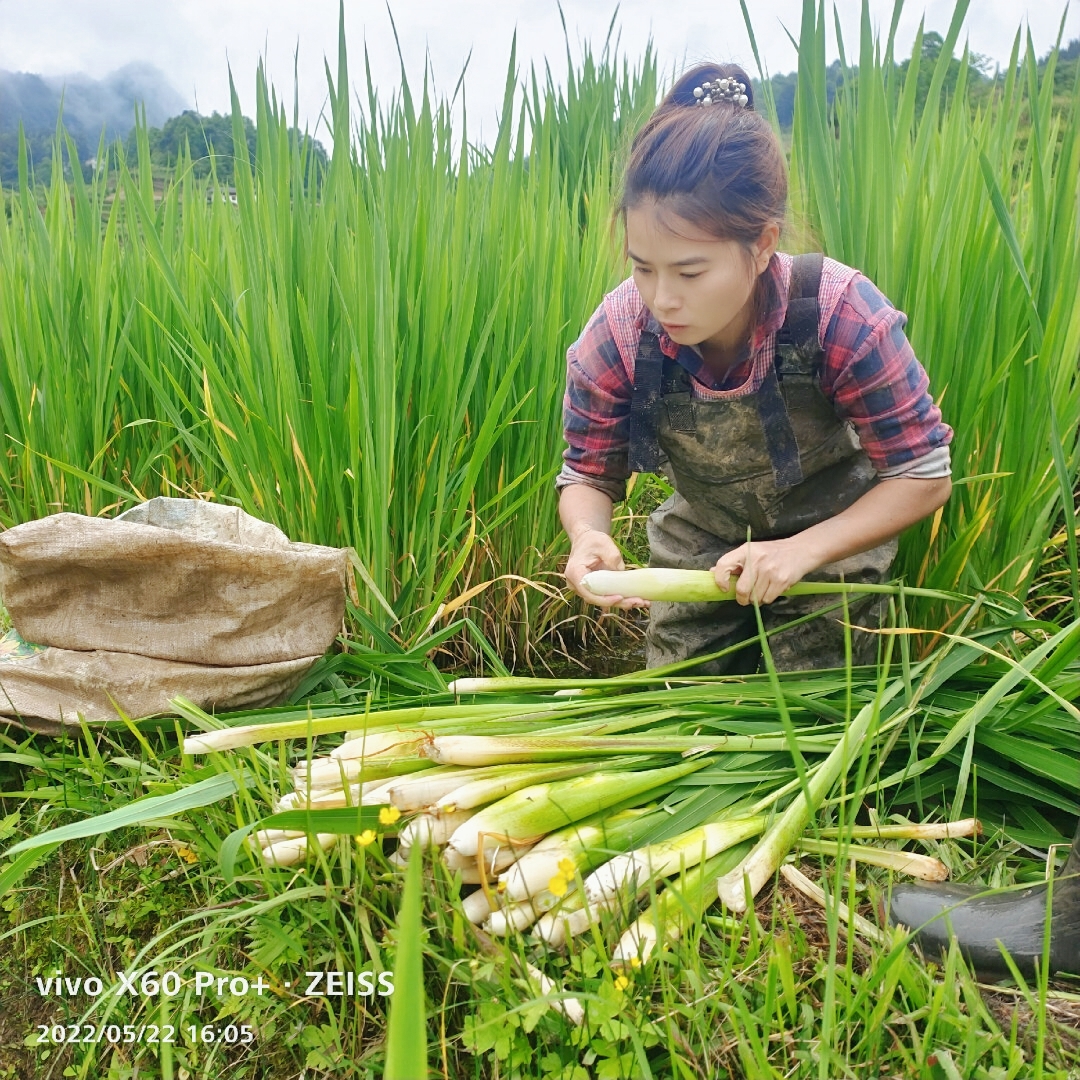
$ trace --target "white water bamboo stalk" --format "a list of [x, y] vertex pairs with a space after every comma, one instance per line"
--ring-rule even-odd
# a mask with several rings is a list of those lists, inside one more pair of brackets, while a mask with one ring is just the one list
[[466, 821], [472, 815], [468, 810], [456, 813], [438, 814], [423, 813], [411, 818], [399, 832], [399, 844], [406, 847], [415, 844], [425, 848], [442, 847], [447, 843], [454, 830]]
[[[828, 904], [827, 896], [820, 887], [809, 879], [791, 864], [784, 864], [780, 869], [781, 875], [799, 892], [818, 903], [822, 908], [826, 908]], [[843, 921], [851, 926], [864, 936], [878, 943], [886, 943], [888, 939], [879, 928], [861, 916], [851, 911], [847, 904], [841, 901], [837, 903], [838, 914]]]
[[[531, 845], [516, 845], [507, 843], [486, 854], [484, 865], [490, 876], [494, 876], [511, 865], [520, 857], [531, 849]], [[448, 846], [442, 853], [443, 863], [451, 870], [459, 870], [477, 866], [477, 855], [465, 856]]]
[[532, 936], [554, 948], [561, 948], [567, 944], [570, 939], [585, 931], [598, 916], [597, 910], [584, 907], [584, 894], [578, 891], [569, 895], [558, 908], [543, 915], [533, 926]]
[[[200, 754], [279, 740], [311, 738], [321, 735], [361, 731], [368, 735], [380, 730], [400, 735], [404, 731], [425, 731], [428, 725], [454, 728], [485, 721], [498, 722], [506, 717], [508, 710], [503, 704], [481, 705], [422, 706], [383, 711], [314, 718], [223, 728], [186, 737], [181, 751], [186, 754]], [[532, 711], [558, 711], [559, 703], [537, 703], [533, 706]]]
[[887, 690], [882, 700], [870, 701], [859, 711], [841, 740], [827, 758], [808, 775], [805, 789], [801, 789], [786, 809], [776, 820], [745, 859], [717, 882], [718, 895], [725, 906], [737, 913], [745, 911], [747, 905], [745, 880], [749, 885], [749, 895], [754, 898], [777, 869], [842, 772], [848, 768], [858, 751], [881, 707], [904, 687], [903, 680], [896, 680]]
[[948, 867], [938, 859], [923, 854], [904, 851], [896, 851], [855, 844], [841, 846], [835, 841], [821, 841], [808, 837], [803, 837], [796, 844], [797, 849], [805, 853], [820, 854], [836, 858], [840, 857], [887, 868], [899, 873], [929, 881], [944, 881], [948, 876]]
[[491, 890], [477, 889], [462, 899], [462, 908], [466, 918], [474, 925], [481, 925], [493, 910], [492, 902], [494, 895]]
[[[568, 996], [552, 1000], [552, 1006], [569, 1020], [577, 1026], [581, 1026], [585, 1020], [584, 1008], [576, 997]], [[526, 970], [543, 995], [549, 995], [559, 993], [558, 988], [552, 980], [533, 966], [525, 963]]]
[[281, 796], [277, 803], [277, 811], [296, 809], [328, 809], [367, 805], [377, 805], [386, 803], [388, 788], [395, 781], [376, 780], [359, 784], [354, 784], [339, 790], [322, 792], [310, 798], [306, 793], [294, 791]]
[[[440, 764], [476, 767], [579, 759], [600, 755], [653, 754], [690, 754], [702, 752], [791, 752], [792, 742], [783, 732], [773, 735], [710, 735], [690, 736], [670, 734], [650, 735], [609, 735], [595, 736], [553, 735], [531, 736], [509, 735], [478, 736], [472, 735], [440, 736], [434, 738], [422, 749], [424, 754]], [[796, 740], [797, 748], [804, 753], [826, 753], [836, 745], [839, 735], [804, 735]]]
[[763, 814], [750, 817], [704, 824], [681, 835], [610, 859], [585, 879], [584, 890], [590, 903], [599, 903], [635, 895], [656, 879], [668, 877], [692, 867], [749, 838], [761, 834], [767, 819]]
[[497, 874], [485, 870], [481, 871], [475, 861], [461, 867], [453, 868], [453, 872], [457, 874], [463, 885], [477, 885], [482, 886], [486, 884], [491, 885]]
[[264, 829], [255, 831], [250, 839], [260, 848], [264, 848], [281, 841], [295, 839], [306, 835], [305, 831], [299, 830]]
[[292, 773], [294, 787], [298, 789], [333, 789], [362, 780], [401, 778], [421, 772], [431, 772], [439, 767], [423, 757], [388, 757], [338, 758], [323, 756], [296, 764]]
[[643, 827], [643, 818], [649, 818], [658, 812], [645, 807], [622, 812], [601, 823], [579, 823], [550, 834], [544, 838], [500, 876], [500, 882], [505, 888], [505, 896], [511, 900], [521, 900], [546, 888], [553, 877], [560, 872], [560, 865], [569, 860], [579, 873], [586, 874], [633, 842], [634, 833]]
[[933, 840], [969, 837], [975, 835], [982, 835], [983, 830], [980, 821], [974, 817], [951, 822], [892, 824], [864, 826], [830, 827], [819, 830], [819, 834], [822, 839], [830, 839], [838, 837], [841, 833], [853, 839], [870, 839]]
[[[730, 601], [735, 599], [735, 584], [723, 591], [717, 586], [714, 575], [708, 570], [686, 570], [671, 568], [642, 568], [620, 571], [594, 570], [584, 576], [582, 583], [585, 588], [599, 596], [637, 597], [646, 600], [683, 602]], [[896, 585], [800, 581], [786, 589], [782, 596], [888, 594], [894, 594], [898, 591]], [[936, 591], [905, 587], [905, 593], [947, 599], [948, 595]]]
[[749, 841], [742, 841], [739, 846], [721, 852], [670, 881], [623, 934], [612, 956], [612, 965], [630, 965], [647, 960], [663, 935], [666, 940], [677, 940], [688, 924], [701, 919], [706, 908], [715, 896], [715, 881], [729, 867], [739, 861], [741, 853], [750, 847]]
[[[279, 867], [288, 867], [304, 859], [311, 848], [308, 835], [290, 839], [280, 840], [260, 850], [260, 855], [264, 862]], [[337, 834], [316, 834], [315, 839], [316, 844], [324, 850], [330, 847], [337, 839]]]
[[548, 893], [548, 902], [545, 907], [544, 897], [537, 897], [530, 900], [501, 905], [490, 913], [484, 927], [491, 933], [497, 936], [506, 936], [513, 931], [521, 931], [533, 925], [545, 912], [558, 903], [558, 898]]
[[336, 761], [348, 761], [360, 759], [415, 757], [418, 753], [420, 748], [433, 733], [428, 730], [404, 730], [395, 729], [368, 732], [347, 739], [339, 746], [330, 751], [330, 758]]
[[440, 767], [420, 774], [403, 778], [399, 777], [387, 784], [387, 798], [390, 803], [403, 812], [410, 812], [430, 809], [443, 797], [468, 781], [472, 770], [461, 768], [444, 768]]

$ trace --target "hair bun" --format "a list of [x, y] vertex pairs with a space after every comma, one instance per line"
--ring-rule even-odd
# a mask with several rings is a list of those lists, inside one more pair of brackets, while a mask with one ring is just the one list
[[754, 105], [752, 84], [750, 78], [740, 66], [735, 64], [710, 64], [698, 65], [683, 74], [666, 97], [663, 105], [678, 106], [688, 106], [725, 100], [752, 110]]

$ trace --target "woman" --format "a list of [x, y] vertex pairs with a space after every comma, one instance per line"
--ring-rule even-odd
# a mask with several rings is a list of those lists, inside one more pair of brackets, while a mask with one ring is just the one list
[[[633, 276], [606, 297], [568, 354], [564, 465], [558, 480], [560, 517], [573, 546], [564, 574], [575, 591], [594, 604], [627, 607], [645, 604], [639, 597], [596, 597], [581, 585], [592, 569], [623, 569], [620, 553], [610, 534], [613, 503], [622, 500], [631, 471], [665, 471], [677, 491], [648, 520], [651, 565], [712, 570], [721, 589], [735, 576], [738, 605], [653, 603], [646, 638], [647, 663], [651, 667], [712, 653], [757, 635], [752, 602], [758, 600], [767, 631], [829, 601], [776, 598], [801, 578], [878, 582], [888, 578], [899, 532], [936, 511], [950, 495], [949, 429], [929, 394], [927, 377], [903, 334], [905, 319], [860, 272], [820, 256], [789, 257], [776, 251], [786, 210], [787, 178], [782, 148], [770, 125], [754, 111], [749, 78], [736, 66], [701, 65], [682, 76], [634, 140], [620, 207]], [[770, 648], [781, 670], [845, 665], [844, 628], [836, 613], [770, 636]], [[699, 667], [713, 673], [754, 671], [761, 654], [750, 645]], [[849, 605], [850, 622], [877, 621], [881, 602], [871, 596]], [[854, 631], [853, 663], [873, 661], [876, 636]]]
[[[693, 69], [676, 84], [634, 141], [620, 208], [633, 275], [606, 298], [568, 353], [564, 465], [558, 480], [561, 519], [573, 545], [564, 574], [580, 596], [599, 605], [640, 606], [640, 597], [596, 597], [581, 585], [589, 570], [624, 568], [610, 533], [612, 505], [623, 498], [629, 472], [665, 469], [677, 492], [649, 518], [652, 565], [712, 569], [721, 589], [736, 575], [736, 604], [654, 604], [645, 641], [649, 667], [712, 653], [755, 636], [752, 600], [760, 601], [766, 630], [822, 604], [776, 598], [801, 578], [879, 581], [888, 577], [899, 532], [942, 507], [951, 490], [948, 444], [953, 436], [928, 392], [928, 380], [903, 334], [904, 318], [858, 271], [817, 255], [793, 259], [776, 251], [785, 211], [786, 175], [782, 150], [769, 125], [753, 111], [749, 78], [739, 68], [708, 65]], [[918, 930], [917, 938], [928, 951], [944, 948], [953, 935], [976, 968], [1006, 971], [999, 942], [1026, 973], [1043, 957], [1048, 888], [984, 896], [970, 886], [896, 886], [888, 917]], [[1067, 864], [1052, 893], [1049, 962], [1052, 969], [1080, 973], [1080, 827]], [[844, 628], [835, 618], [819, 617], [769, 638], [779, 669], [844, 665]], [[700, 667], [716, 673], [754, 671], [760, 655], [744, 646]], [[873, 661], [876, 635], [853, 633], [853, 662]], [[878, 618], [873, 598], [849, 605], [852, 624]]]

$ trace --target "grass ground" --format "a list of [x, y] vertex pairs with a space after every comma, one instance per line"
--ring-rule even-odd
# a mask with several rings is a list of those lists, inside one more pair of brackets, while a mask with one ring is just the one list
[[[514, 946], [486, 954], [452, 912], [449, 883], [434, 874], [428, 882], [426, 959], [432, 1075], [455, 1077], [798, 1077], [1074, 1077], [1080, 1064], [1080, 989], [1063, 982], [1020, 993], [978, 984], [955, 955], [921, 964], [902, 942], [879, 944], [837, 930], [834, 919], [783, 882], [760, 897], [754, 916], [733, 923], [712, 913], [689, 939], [618, 988], [606, 966], [602, 935], [562, 962], [565, 986], [584, 998], [590, 1021], [576, 1029], [512, 976]], [[343, 856], [338, 866], [365, 875], [365, 888], [325, 890], [305, 871], [292, 884], [301, 895], [263, 916], [245, 917], [242, 929], [227, 919], [236, 906], [257, 907], [282, 896], [281, 888], [222, 890], [210, 866], [187, 862], [185, 841], [162, 832], [114, 837], [103, 847], [86, 842], [45, 864], [24, 888], [4, 899], [5, 946], [0, 964], [0, 1077], [203, 1077], [227, 1069], [229, 1077], [381, 1077], [384, 1017], [382, 1001], [312, 996], [280, 989], [262, 996], [119, 1000], [107, 1020], [118, 1025], [180, 1025], [170, 1067], [163, 1047], [150, 1044], [33, 1046], [39, 1027], [106, 1021], [86, 996], [41, 996], [34, 982], [58, 969], [68, 974], [100, 972], [108, 984], [144, 950], [149, 968], [235, 972], [348, 970], [385, 954], [399, 879], [376, 857]], [[256, 1031], [252, 1045], [192, 1045], [188, 1025]], [[858, 907], [870, 917], [885, 879], [859, 876]], [[184, 920], [195, 916], [195, 934], [177, 951]]]
[[[803, 858], [798, 864], [831, 898], [823, 909], [778, 878], [746, 916], [735, 918], [716, 905], [678, 943], [621, 977], [608, 963], [617, 932], [604, 924], [565, 954], [517, 938], [493, 941], [464, 921], [455, 901], [459, 886], [437, 862], [425, 866], [423, 952], [430, 1075], [491, 1080], [611, 1080], [615, 1078], [862, 1077], [995, 1080], [1034, 1077], [1072, 1080], [1080, 1074], [1080, 979], [997, 985], [977, 982], [957, 953], [919, 960], [902, 934], [845, 931], [839, 919], [838, 897], [879, 927], [878, 906], [890, 886], [888, 872], [862, 868], [853, 876], [826, 860]], [[46, 857], [11, 888], [14, 862], [0, 867], [0, 1078], [192, 1078], [216, 1075], [287, 1080], [384, 1076], [388, 996], [327, 993], [326, 972], [392, 972], [396, 963], [402, 874], [388, 862], [392, 838], [363, 847], [346, 837], [316, 862], [281, 872], [244, 864], [231, 881], [222, 871], [223, 839], [259, 812], [248, 796], [45, 849]], [[94, 731], [64, 741], [10, 731], [0, 736], [0, 841], [4, 844], [196, 779], [191, 759], [179, 759], [174, 732]], [[1038, 880], [1044, 869], [1032, 852], [990, 830], [982, 840], [927, 843], [924, 850], [944, 860], [955, 880], [997, 885]], [[551, 1005], [561, 992], [576, 996], [586, 1008], [586, 1024], [577, 1027]], [[526, 962], [549, 973], [556, 989], [545, 997], [523, 973]], [[103, 993], [88, 994], [74, 979], [101, 978]], [[227, 981], [199, 991], [198, 974]], [[59, 972], [69, 983], [41, 991]]]

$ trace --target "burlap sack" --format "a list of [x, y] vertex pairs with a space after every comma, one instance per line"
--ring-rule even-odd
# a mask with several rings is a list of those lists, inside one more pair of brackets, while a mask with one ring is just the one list
[[132, 654], [102, 651], [84, 652], [47, 648], [37, 653], [0, 662], [0, 715], [17, 718], [27, 727], [48, 732], [66, 724], [78, 724], [80, 716], [89, 723], [116, 720], [120, 712], [133, 719], [172, 712], [171, 699], [182, 696], [203, 707], [223, 710], [257, 708], [271, 705], [291, 693], [317, 656], [269, 664], [226, 668], [174, 662]]
[[36, 715], [52, 719], [103, 718], [110, 697], [130, 717], [168, 710], [168, 698], [181, 694], [206, 707], [225, 709], [268, 704], [290, 692], [308, 666], [331, 646], [343, 620], [348, 551], [292, 542], [278, 529], [233, 507], [190, 500], [157, 498], [111, 520], [64, 513], [29, 522], [0, 534], [0, 590], [14, 626], [25, 640], [50, 647], [53, 656], [9, 663], [0, 668], [0, 714]]

